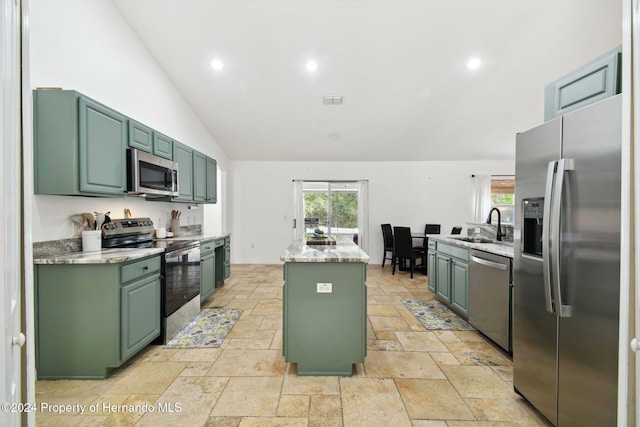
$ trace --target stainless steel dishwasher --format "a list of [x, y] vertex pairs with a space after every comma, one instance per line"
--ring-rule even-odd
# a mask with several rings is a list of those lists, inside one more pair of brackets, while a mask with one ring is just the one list
[[510, 308], [511, 304], [510, 297], [511, 292], [510, 287], [510, 258], [472, 249], [470, 253], [468, 303], [468, 315], [469, 323], [505, 350], [511, 353], [510, 342]]

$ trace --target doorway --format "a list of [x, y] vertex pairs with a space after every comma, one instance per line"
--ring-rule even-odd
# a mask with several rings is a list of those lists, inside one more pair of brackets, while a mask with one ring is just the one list
[[320, 229], [326, 235], [343, 240], [351, 240], [367, 252], [368, 222], [368, 181], [305, 181], [299, 180], [294, 183], [295, 237], [299, 238], [313, 234], [315, 229]]

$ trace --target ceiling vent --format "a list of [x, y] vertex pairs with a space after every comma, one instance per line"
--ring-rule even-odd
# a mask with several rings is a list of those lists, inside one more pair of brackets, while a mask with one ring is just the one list
[[326, 105], [342, 105], [343, 101], [343, 96], [324, 96], [323, 99], [323, 104]]

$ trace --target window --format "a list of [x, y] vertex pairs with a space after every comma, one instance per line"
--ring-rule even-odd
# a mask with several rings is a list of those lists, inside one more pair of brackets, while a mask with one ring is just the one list
[[501, 213], [501, 219], [502, 223], [510, 224], [514, 224], [514, 209], [515, 177], [492, 177], [491, 184], [491, 206], [499, 209]]
[[351, 235], [358, 232], [358, 194], [359, 184], [355, 182], [312, 182], [304, 181], [303, 186], [303, 194], [305, 225], [305, 233], [312, 233], [316, 227], [330, 235], [342, 234]]

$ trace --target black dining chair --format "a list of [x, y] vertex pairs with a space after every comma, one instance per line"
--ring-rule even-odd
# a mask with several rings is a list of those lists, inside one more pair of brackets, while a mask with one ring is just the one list
[[[394, 239], [394, 262], [392, 274], [395, 274], [395, 269], [398, 264], [403, 265], [406, 260], [409, 260], [410, 277], [413, 278], [414, 269], [418, 267], [425, 271], [426, 271], [426, 253], [424, 248], [417, 248], [412, 246], [412, 239], [411, 232], [409, 227], [393, 227]], [[421, 260], [421, 264], [417, 265], [416, 262], [417, 258]]]
[[451, 235], [457, 235], [461, 234], [462, 228], [461, 226], [454, 226], [451, 231]]
[[441, 225], [439, 224], [426, 224], [425, 227], [425, 235], [432, 234], [440, 234], [441, 232]]
[[421, 248], [422, 248], [426, 251], [427, 250], [428, 240], [428, 235], [431, 234], [440, 234], [441, 226], [440, 224], [426, 224], [425, 227], [424, 232], [424, 236], [422, 246], [415, 246]]
[[[393, 266], [395, 262], [394, 251], [394, 240], [392, 228], [391, 224], [381, 224], [383, 239], [384, 246], [383, 251], [383, 256], [382, 267], [384, 267], [386, 259], [392, 261]], [[387, 252], [390, 252], [391, 256], [387, 257]]]

